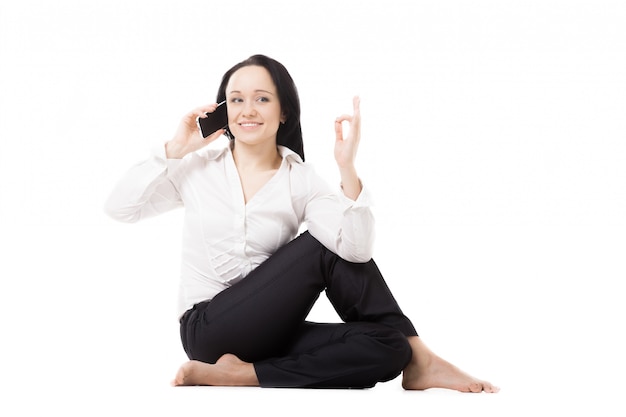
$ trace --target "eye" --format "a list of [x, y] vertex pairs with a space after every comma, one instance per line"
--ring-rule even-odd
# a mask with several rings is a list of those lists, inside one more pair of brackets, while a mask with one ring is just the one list
[[241, 103], [243, 100], [240, 98], [238, 97], [234, 97], [230, 99], [230, 102], [233, 103]]
[[265, 102], [269, 102], [271, 100], [267, 97], [262, 96], [257, 98], [257, 101], [265, 103]]

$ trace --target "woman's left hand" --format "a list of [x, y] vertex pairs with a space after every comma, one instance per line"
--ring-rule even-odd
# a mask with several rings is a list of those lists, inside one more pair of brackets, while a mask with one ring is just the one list
[[[340, 171], [342, 187], [344, 195], [351, 199], [356, 200], [361, 192], [362, 187], [356, 171], [355, 162], [357, 152], [360, 139], [361, 118], [360, 113], [360, 99], [358, 96], [353, 98], [353, 115], [342, 115], [335, 120], [335, 125], [336, 139], [334, 152], [336, 161]], [[350, 126], [348, 134], [344, 138], [343, 126], [343, 122], [348, 122]]]
[[[336, 161], [340, 169], [354, 168], [354, 166], [360, 138], [361, 119], [360, 112], [360, 98], [357, 96], [353, 98], [353, 114], [349, 115], [345, 114], [336, 118], [335, 123], [336, 142], [335, 143], [334, 153]], [[350, 127], [348, 134], [344, 138], [343, 126], [343, 122], [348, 122]]]

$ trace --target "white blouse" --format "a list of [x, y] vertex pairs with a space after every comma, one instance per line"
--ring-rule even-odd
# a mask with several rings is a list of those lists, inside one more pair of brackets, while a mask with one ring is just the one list
[[371, 259], [374, 237], [374, 224], [367, 188], [363, 189], [356, 201], [333, 192], [325, 181], [295, 153], [288, 148], [278, 146], [283, 161], [277, 173], [246, 203], [238, 174], [230, 148], [201, 150], [182, 159], [166, 159], [164, 146], [150, 158], [132, 167], [116, 186], [105, 204], [105, 210], [112, 218], [124, 222], [133, 222], [181, 207], [185, 208], [178, 310], [180, 315], [197, 303], [212, 298], [218, 293], [242, 279], [277, 250], [296, 236], [302, 224], [326, 247], [346, 260], [353, 262], [366, 262]]

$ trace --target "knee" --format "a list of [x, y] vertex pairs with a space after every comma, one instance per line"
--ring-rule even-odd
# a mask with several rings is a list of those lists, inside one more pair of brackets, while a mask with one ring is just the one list
[[412, 350], [406, 336], [400, 331], [396, 329], [382, 325], [372, 323], [362, 324], [361, 330], [365, 330], [364, 335], [368, 341], [369, 348], [367, 377], [370, 382], [365, 386], [373, 386], [378, 382], [383, 382], [391, 380], [399, 376], [410, 361], [412, 354]]
[[381, 371], [380, 382], [389, 381], [399, 376], [410, 361], [412, 356], [412, 350], [407, 338], [403, 333], [396, 329], [389, 328], [378, 338], [387, 348], [382, 352], [381, 365]]
[[306, 231], [301, 234], [280, 248], [273, 256], [275, 256], [282, 252], [289, 253], [289, 257], [297, 257], [303, 255], [312, 255], [324, 251], [325, 247], [307, 231]]

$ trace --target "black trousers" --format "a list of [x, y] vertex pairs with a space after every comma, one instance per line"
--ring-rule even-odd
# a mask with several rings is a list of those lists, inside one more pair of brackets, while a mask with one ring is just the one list
[[[400, 309], [373, 260], [367, 263], [352, 263], [345, 261], [327, 249], [306, 232], [283, 247], [241, 281], [220, 293], [212, 300], [199, 303], [185, 313], [181, 321], [181, 339], [188, 358], [214, 364], [224, 353], [232, 353], [247, 362], [253, 363], [261, 387], [366, 388], [397, 377], [412, 358], [407, 336], [417, 335], [413, 325]], [[306, 321], [307, 316], [322, 291], [326, 291], [328, 298], [344, 322], [340, 323], [314, 323]]]

